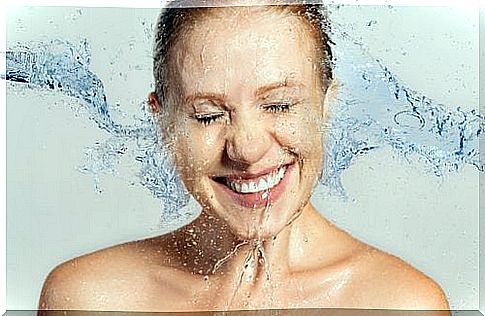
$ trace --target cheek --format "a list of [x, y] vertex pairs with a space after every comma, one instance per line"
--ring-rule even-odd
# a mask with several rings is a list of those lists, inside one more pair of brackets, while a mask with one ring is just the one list
[[221, 157], [224, 145], [221, 135], [221, 130], [216, 128], [195, 126], [189, 122], [181, 126], [178, 130], [176, 139], [174, 139], [174, 144], [176, 148], [176, 160], [183, 178], [189, 181], [194, 180], [209, 173], [211, 169], [217, 162], [221, 161]]
[[294, 152], [303, 159], [315, 159], [322, 156], [322, 147], [323, 149], [321, 126], [322, 122], [318, 118], [318, 114], [305, 107], [296, 113], [292, 114], [291, 113], [284, 117], [280, 118], [277, 122], [275, 130], [275, 135], [282, 147]]
[[200, 141], [200, 144], [207, 150], [213, 154], [221, 151], [224, 144], [224, 128], [220, 126], [216, 125], [204, 129], [201, 133], [200, 131], [199, 139], [196, 141]]

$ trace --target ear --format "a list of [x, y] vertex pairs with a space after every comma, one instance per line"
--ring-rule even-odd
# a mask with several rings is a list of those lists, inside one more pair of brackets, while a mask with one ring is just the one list
[[336, 79], [332, 79], [326, 91], [323, 104], [323, 117], [325, 121], [327, 121], [329, 116], [329, 110], [328, 110], [336, 100], [339, 89], [339, 83]]
[[161, 109], [160, 102], [159, 104], [158, 98], [155, 92], [151, 92], [148, 97], [148, 103], [150, 107], [150, 109], [153, 114], [157, 114], [160, 113]]
[[339, 87], [339, 83], [337, 79], [332, 79], [328, 88], [327, 87], [326, 96], [326, 101], [332, 102], [335, 101], [338, 93]]

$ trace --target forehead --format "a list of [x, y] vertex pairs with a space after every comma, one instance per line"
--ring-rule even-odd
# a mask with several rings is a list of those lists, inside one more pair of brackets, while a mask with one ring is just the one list
[[316, 61], [315, 40], [306, 24], [300, 18], [281, 10], [265, 7], [230, 7], [211, 9], [196, 19], [184, 30], [174, 48], [175, 71], [187, 93], [202, 92], [211, 92], [229, 94], [233, 91], [242, 92], [242, 88], [251, 89], [256, 89], [265, 84], [284, 81], [288, 79], [305, 82], [313, 79]]

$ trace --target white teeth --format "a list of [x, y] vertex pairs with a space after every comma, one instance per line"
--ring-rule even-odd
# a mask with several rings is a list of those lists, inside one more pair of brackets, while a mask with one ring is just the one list
[[270, 188], [274, 186], [275, 184], [277, 179], [276, 178], [274, 173], [271, 173], [267, 178], [267, 184], [268, 188]]
[[281, 167], [278, 171], [278, 176], [281, 178], [283, 178], [285, 170], [284, 166], [282, 169]]
[[234, 186], [235, 191], [240, 192], [242, 191], [242, 185], [239, 183], [235, 183]]
[[257, 184], [253, 182], [250, 182], [248, 186], [249, 186], [249, 191], [252, 192], [256, 192], [257, 190]]
[[268, 189], [268, 185], [266, 181], [265, 182], [264, 178], [260, 179], [258, 186], [259, 191], [266, 190]]
[[244, 183], [243, 182], [241, 189], [241, 191], [239, 192], [245, 193], [249, 191], [249, 187], [248, 184]]
[[247, 182], [227, 181], [228, 186], [234, 191], [240, 193], [252, 193], [264, 191], [272, 188], [278, 184], [283, 178], [285, 174], [286, 169], [287, 168], [283, 166], [277, 170], [263, 177], [259, 181], [253, 182], [254, 181]]

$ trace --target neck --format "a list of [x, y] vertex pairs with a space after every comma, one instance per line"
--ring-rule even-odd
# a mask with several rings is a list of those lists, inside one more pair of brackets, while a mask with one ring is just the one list
[[188, 268], [189, 272], [207, 275], [233, 275], [236, 279], [240, 278], [248, 282], [254, 282], [261, 279], [286, 275], [292, 271], [299, 270], [308, 260], [311, 239], [320, 239], [325, 229], [326, 222], [309, 202], [298, 217], [283, 229], [275, 236], [264, 239], [245, 240], [240, 238], [233, 233], [224, 221], [203, 212], [199, 218], [179, 231], [173, 234], [176, 244], [185, 246], [177, 248], [177, 253], [181, 255], [184, 266], [184, 270]]

